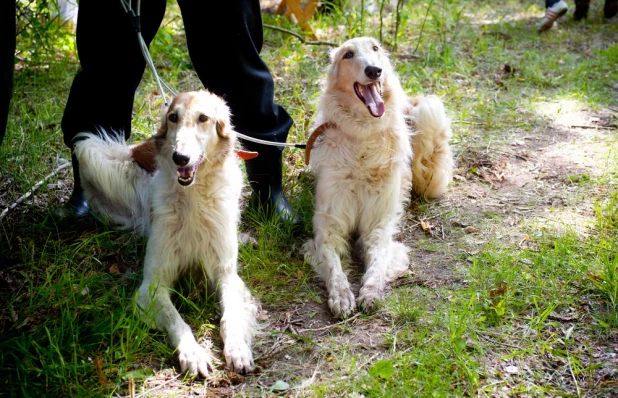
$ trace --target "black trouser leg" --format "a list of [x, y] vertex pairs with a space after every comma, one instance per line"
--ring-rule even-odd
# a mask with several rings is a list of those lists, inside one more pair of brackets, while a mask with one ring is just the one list
[[[131, 127], [131, 117], [135, 92], [141, 80], [145, 67], [145, 62], [141, 53], [135, 32], [119, 1], [80, 0], [76, 33], [77, 49], [81, 67], [73, 82], [62, 121], [65, 145], [72, 147], [72, 139], [78, 132], [91, 131], [101, 128], [121, 134], [127, 139], [130, 135]], [[148, 44], [157, 32], [165, 12], [165, 0], [142, 0], [141, 17], [142, 35]]]
[[604, 9], [604, 17], [610, 19], [608, 18], [612, 18], [618, 14], [618, 0], [605, 0]]
[[224, 98], [232, 110], [234, 127], [241, 133], [269, 140], [285, 142], [292, 120], [285, 110], [274, 102], [274, 83], [270, 73], [260, 56], [263, 38], [259, 0], [234, 0], [206, 2], [202, 1], [179, 0], [186, 31], [189, 54], [198, 76], [208, 90]]
[[574, 19], [577, 21], [587, 18], [589, 10], [590, 2], [590, 0], [575, 0], [575, 6], [576, 6], [574, 14]]
[[0, 5], [0, 66], [1, 70], [0, 91], [0, 145], [1, 145], [5, 134], [12, 91], [14, 63], [14, 59], [16, 44], [16, 5], [15, 0], [3, 0]]
[[[73, 139], [77, 133], [88, 131], [93, 132], [100, 128], [119, 134], [123, 134], [125, 139], [129, 139], [131, 128], [131, 117], [135, 93], [144, 72], [145, 64], [133, 26], [118, 0], [114, 1], [81, 0], [79, 4], [76, 35], [77, 47], [81, 68], [73, 82], [63, 117], [62, 122], [65, 143], [69, 148], [73, 148]], [[165, 13], [165, 0], [142, 0], [141, 19], [142, 34], [146, 43], [150, 43], [158, 29]], [[88, 206], [84, 198], [79, 173], [79, 165], [73, 155], [74, 188], [69, 203], [55, 212], [57, 217], [83, 216], [88, 213]]]
[[[274, 103], [274, 83], [270, 72], [260, 56], [263, 39], [261, 14], [259, 0], [231, 0], [211, 2], [203, 2], [191, 0], [179, 0], [185, 26], [188, 48], [191, 59], [199, 78], [208, 90], [224, 98], [231, 108], [233, 124], [238, 132], [254, 137], [277, 142], [285, 142], [292, 120], [288, 113], [280, 106]], [[284, 219], [293, 219], [292, 210], [282, 191], [282, 149], [243, 141], [245, 148], [259, 152], [258, 158], [246, 162], [248, 177], [254, 192], [253, 202], [274, 210]]]

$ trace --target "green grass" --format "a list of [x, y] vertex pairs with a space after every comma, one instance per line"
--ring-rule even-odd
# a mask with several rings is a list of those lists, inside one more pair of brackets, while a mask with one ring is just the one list
[[[618, 318], [618, 159], [616, 155], [618, 20], [603, 20], [601, 3], [593, 3], [588, 21], [573, 22], [571, 10], [559, 27], [538, 36], [534, 26], [543, 12], [541, 1], [464, 2], [437, 0], [424, 3], [410, 2], [403, 7], [396, 39], [393, 14], [385, 13], [381, 29], [379, 15], [341, 10], [315, 17], [311, 24], [321, 39], [339, 43], [358, 35], [381, 35], [408, 94], [432, 93], [442, 97], [452, 117], [457, 176], [444, 200], [429, 203], [415, 198], [407, 210], [400, 238], [411, 246], [412, 274], [397, 282], [375, 314], [362, 314], [338, 325], [329, 315], [324, 287], [299, 252], [311, 233], [313, 179], [303, 165], [303, 151], [285, 149], [285, 189], [304, 223], [300, 236], [249, 208], [243, 211], [242, 225], [259, 243], [240, 248], [241, 276], [263, 306], [263, 328], [254, 345], [261, 372], [244, 378], [244, 383], [228, 386], [229, 375], [219, 372], [207, 381], [170, 380], [170, 368], [178, 368], [174, 352], [165, 343], [165, 337], [138, 318], [133, 298], [140, 280], [146, 240], [91, 220], [72, 225], [55, 225], [47, 213], [71, 194], [70, 172], [57, 174], [0, 222], [0, 396], [128, 396], [131, 378], [138, 389], [183, 396], [206, 385], [215, 393], [245, 396], [358, 396], [373, 397], [452, 396], [610, 396], [618, 385], [616, 353]], [[0, 210], [11, 204], [70, 156], [63, 143], [60, 123], [73, 76], [78, 70], [73, 36], [64, 29], [31, 21], [38, 30], [25, 29], [18, 39], [18, 59], [8, 131], [0, 152]], [[275, 76], [276, 99], [295, 119], [288, 141], [305, 141], [328, 58], [329, 47], [302, 44], [289, 35], [266, 28], [263, 57]], [[202, 88], [188, 58], [177, 7], [172, 4], [151, 49], [162, 78], [179, 91]], [[200, 338], [212, 339], [215, 356], [222, 359], [215, 299], [196, 279], [186, 278], [175, 287], [175, 304]], [[156, 129], [161, 100], [147, 71], [134, 108], [134, 140], [144, 139]], [[299, 28], [282, 16], [264, 15], [264, 22], [299, 32]]]

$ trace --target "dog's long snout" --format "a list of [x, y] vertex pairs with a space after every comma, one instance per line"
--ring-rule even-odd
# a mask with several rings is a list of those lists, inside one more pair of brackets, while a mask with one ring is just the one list
[[190, 159], [190, 157], [179, 153], [175, 151], [174, 150], [172, 157], [173, 160], [175, 164], [182, 167], [187, 165]]
[[374, 80], [380, 77], [382, 73], [382, 68], [374, 66], [367, 66], [364, 71], [367, 77], [368, 77], [373, 80]]

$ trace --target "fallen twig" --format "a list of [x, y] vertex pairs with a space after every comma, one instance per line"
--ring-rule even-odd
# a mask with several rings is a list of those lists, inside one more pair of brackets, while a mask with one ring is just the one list
[[504, 343], [505, 342], [498, 341], [489, 337], [485, 334], [481, 332], [477, 332], [478, 335], [482, 338], [491, 343], [492, 343], [510, 348], [518, 349], [519, 350], [523, 350], [520, 346], [512, 344]]
[[103, 364], [102, 360], [100, 356], [97, 356], [94, 360], [95, 367], [96, 369], [100, 384], [104, 387], [108, 385], [108, 381], [103, 373]]
[[288, 348], [296, 343], [296, 339], [291, 339], [281, 343], [277, 340], [273, 346], [265, 353], [261, 355], [254, 358], [254, 361], [257, 362], [272, 357], [282, 351]]
[[359, 366], [354, 368], [349, 374], [348, 377], [352, 376], [354, 373], [360, 369], [362, 369], [370, 363], [372, 363], [374, 359], [380, 355], [380, 353], [376, 353], [366, 361]]
[[135, 388], [134, 383], [132, 389], [131, 386], [131, 382], [132, 378], [130, 381], [129, 391], [130, 395], [128, 396], [123, 396], [116, 394], [118, 398], [141, 398], [147, 396], [152, 392], [165, 386], [174, 381], [178, 380], [179, 376], [180, 375], [176, 375], [171, 378], [156, 386], [148, 390], [142, 392], [136, 395], [135, 394]]
[[311, 41], [307, 40], [301, 35], [293, 31], [267, 24], [263, 24], [264, 27], [267, 28], [285, 33], [293, 36], [299, 39], [303, 44], [316, 45], [326, 45], [334, 47], [338, 47], [338, 44], [332, 42], [324, 41]]
[[295, 387], [292, 388], [294, 389], [301, 390], [305, 390], [314, 383], [319, 367], [324, 363], [318, 361], [318, 362], [310, 379], [304, 381], [299, 385]]
[[520, 160], [527, 161], [529, 160], [529, 158], [525, 156], [520, 155], [507, 151], [495, 148], [488, 148], [488, 150], [501, 153], [512, 156]]
[[0, 215], [0, 221], [7, 215], [9, 211], [13, 209], [23, 202], [28, 198], [49, 179], [55, 175], [61, 170], [67, 167], [72, 164], [70, 162], [66, 162], [61, 165], [57, 167], [54, 171], [38, 182], [32, 187], [30, 191], [27, 192], [19, 198], [12, 204], [4, 210]]
[[448, 211], [445, 212], [441, 213], [439, 213], [427, 218], [423, 218], [423, 219], [416, 223], [411, 225], [409, 229], [414, 228], [419, 225], [421, 225], [421, 222], [431, 220], [435, 218], [440, 217], [448, 213]]
[[298, 330], [298, 334], [305, 332], [312, 331], [310, 332], [322, 331], [341, 325], [351, 321], [361, 315], [361, 313], [357, 313], [351, 317], [343, 320], [337, 323], [318, 328], [316, 328], [302, 329]]
[[603, 126], [585, 125], [571, 125], [570, 128], [592, 129], [603, 129], [614, 130], [618, 128], [616, 125]]
[[507, 40], [511, 40], [512, 38], [512, 36], [508, 34], [506, 34], [502, 32], [484, 32], [481, 34], [486, 35], [491, 35], [496, 36], [502, 39]]
[[451, 124], [460, 124], [477, 125], [486, 125], [486, 122], [478, 122], [460, 121], [451, 121]]
[[133, 377], [129, 377], [129, 394], [130, 398], [135, 398], [135, 385]]
[[415, 278], [413, 279], [408, 279], [398, 280], [393, 283], [393, 287], [399, 287], [407, 285], [415, 284], [416, 285], [421, 286], [425, 285], [425, 281], [419, 278]]
[[571, 362], [570, 358], [571, 358], [567, 350], [567, 354], [568, 364], [569, 370], [575, 384], [577, 392], [577, 396], [580, 397], [581, 397], [581, 391], [575, 375], [573, 371], [572, 363]]

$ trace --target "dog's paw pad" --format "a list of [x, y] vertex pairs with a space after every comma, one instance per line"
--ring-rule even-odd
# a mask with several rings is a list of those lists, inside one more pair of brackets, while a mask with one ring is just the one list
[[253, 356], [249, 346], [243, 343], [225, 343], [224, 354], [226, 361], [227, 367], [231, 370], [237, 373], [244, 374], [251, 373], [255, 368], [253, 360]]
[[329, 298], [328, 303], [331, 310], [334, 316], [338, 318], [344, 318], [349, 316], [355, 309], [355, 299], [354, 295], [347, 284], [344, 286], [340, 286], [333, 288], [329, 294]]
[[196, 342], [184, 344], [178, 347], [178, 356], [182, 373], [186, 373], [190, 376], [198, 376], [206, 377], [214, 368], [211, 355], [210, 353]]

